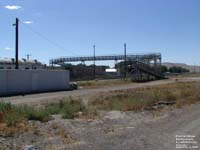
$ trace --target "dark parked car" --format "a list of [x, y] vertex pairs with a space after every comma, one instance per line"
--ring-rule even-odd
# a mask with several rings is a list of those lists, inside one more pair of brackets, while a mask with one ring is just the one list
[[78, 84], [75, 82], [71, 82], [70, 85], [70, 90], [78, 90]]

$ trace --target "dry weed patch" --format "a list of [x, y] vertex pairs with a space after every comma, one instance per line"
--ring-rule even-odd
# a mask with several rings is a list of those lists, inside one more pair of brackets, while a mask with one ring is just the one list
[[131, 110], [137, 111], [154, 107], [157, 104], [174, 104], [174, 102], [177, 107], [180, 107], [187, 104], [192, 104], [200, 101], [200, 82], [188, 82], [186, 83], [178, 82], [176, 83], [156, 86], [154, 87], [150, 87], [134, 89], [120, 91], [116, 91], [109, 93], [103, 93], [99, 95], [91, 102], [91, 105], [97, 109], [110, 110], [130, 111]]

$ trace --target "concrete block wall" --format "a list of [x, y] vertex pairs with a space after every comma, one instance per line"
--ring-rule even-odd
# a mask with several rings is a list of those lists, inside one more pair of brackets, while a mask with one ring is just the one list
[[5, 96], [9, 95], [22, 94], [40, 92], [60, 91], [69, 89], [69, 80], [70, 82], [69, 75], [69, 71], [55, 70], [6, 70], [0, 70], [0, 96]]

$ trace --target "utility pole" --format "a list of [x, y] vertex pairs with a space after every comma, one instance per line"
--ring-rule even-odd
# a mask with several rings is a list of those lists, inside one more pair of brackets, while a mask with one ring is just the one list
[[28, 61], [31, 55], [29, 54], [25, 55], [27, 58]]
[[199, 74], [200, 72], [200, 63], [199, 65]]
[[94, 71], [93, 74], [95, 80], [96, 76], [96, 61], [95, 63], [96, 59], [95, 56], [96, 58], [95, 54], [96, 56], [96, 51], [95, 53], [96, 49], [96, 47], [97, 46], [93, 45], [93, 49], [94, 57], [94, 64], [93, 68], [94, 66], [93, 71]]
[[124, 43], [124, 78], [126, 78], [127, 74], [126, 75], [127, 71], [127, 60], [126, 56], [127, 58], [126, 49], [126, 43]]
[[19, 20], [20, 19], [16, 18], [16, 23], [12, 25], [15, 26], [15, 69], [19, 69], [18, 56], [18, 36], [19, 28], [18, 23], [19, 25]]
[[195, 67], [196, 63], [194, 63], [194, 73], [196, 73], [196, 65]]

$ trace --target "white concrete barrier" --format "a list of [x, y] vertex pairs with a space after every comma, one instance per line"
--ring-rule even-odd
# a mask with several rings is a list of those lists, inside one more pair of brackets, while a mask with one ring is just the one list
[[5, 96], [9, 95], [22, 94], [40, 92], [60, 91], [69, 89], [69, 71], [56, 70], [0, 70], [0, 96]]

